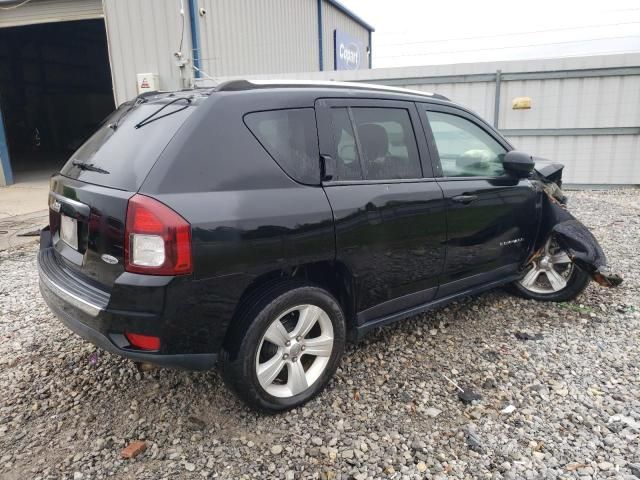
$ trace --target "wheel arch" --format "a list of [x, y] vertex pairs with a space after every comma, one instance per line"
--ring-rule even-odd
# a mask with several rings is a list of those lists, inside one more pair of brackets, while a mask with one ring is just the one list
[[326, 290], [335, 297], [342, 309], [346, 320], [348, 339], [355, 329], [356, 321], [356, 298], [355, 278], [344, 263], [336, 261], [323, 261], [298, 265], [285, 269], [272, 270], [257, 277], [246, 287], [237, 303], [223, 343], [226, 348], [230, 347], [239, 332], [244, 327], [240, 324], [241, 318], [246, 311], [263, 296], [271, 292], [275, 289], [307, 285], [317, 286]]

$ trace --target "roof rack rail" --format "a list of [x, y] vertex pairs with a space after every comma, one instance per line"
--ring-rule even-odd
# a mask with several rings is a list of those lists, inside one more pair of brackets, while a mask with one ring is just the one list
[[218, 85], [215, 89], [217, 91], [236, 91], [266, 88], [311, 88], [315, 87], [332, 88], [345, 88], [363, 90], [382, 91], [402, 93], [450, 101], [450, 99], [442, 95], [424, 91], [408, 89], [398, 87], [366, 83], [364, 82], [349, 82], [314, 80], [293, 80], [285, 79], [263, 80], [255, 80], [239, 79], [224, 82]]

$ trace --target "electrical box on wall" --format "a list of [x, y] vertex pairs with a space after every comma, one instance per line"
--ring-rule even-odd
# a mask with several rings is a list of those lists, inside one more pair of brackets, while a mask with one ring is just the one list
[[532, 107], [532, 101], [530, 97], [518, 97], [514, 98], [512, 103], [512, 107], [514, 110], [519, 109], [531, 109]]
[[158, 74], [154, 73], [137, 73], [137, 90], [139, 95], [146, 92], [156, 91], [160, 89], [159, 82], [159, 78]]

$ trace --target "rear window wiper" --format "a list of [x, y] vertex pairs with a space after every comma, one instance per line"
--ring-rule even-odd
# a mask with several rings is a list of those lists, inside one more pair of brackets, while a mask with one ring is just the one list
[[[146, 125], [160, 119], [179, 112], [189, 107], [192, 101], [192, 97], [180, 97], [172, 100], [168, 102], [160, 108], [136, 124], [135, 127], [136, 129]], [[185, 101], [188, 103], [182, 107], [164, 114], [165, 115], [157, 116], [162, 110], [171, 105], [179, 101]]]
[[73, 161], [72, 164], [82, 170], [90, 171], [103, 174], [109, 174], [110, 172], [101, 168], [97, 167], [92, 164], [83, 163], [78, 161]]
[[109, 124], [108, 127], [114, 130], [116, 130], [124, 117], [133, 109], [139, 105], [147, 102], [148, 100], [147, 98], [140, 96], [135, 99], [135, 100], [120, 116], [116, 121]]

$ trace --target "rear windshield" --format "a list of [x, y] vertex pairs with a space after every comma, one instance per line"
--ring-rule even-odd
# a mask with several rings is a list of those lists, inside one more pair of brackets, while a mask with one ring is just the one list
[[[139, 123], [167, 104], [167, 101], [140, 104], [131, 109], [132, 103], [128, 102], [122, 105], [108, 117], [100, 127], [70, 158], [61, 170], [62, 175], [89, 183], [129, 191], [137, 191], [163, 150], [185, 120], [194, 110], [194, 106], [187, 106], [186, 101], [179, 101], [168, 106], [151, 118], [155, 120], [136, 128]], [[162, 118], [157, 117], [176, 111]]]

